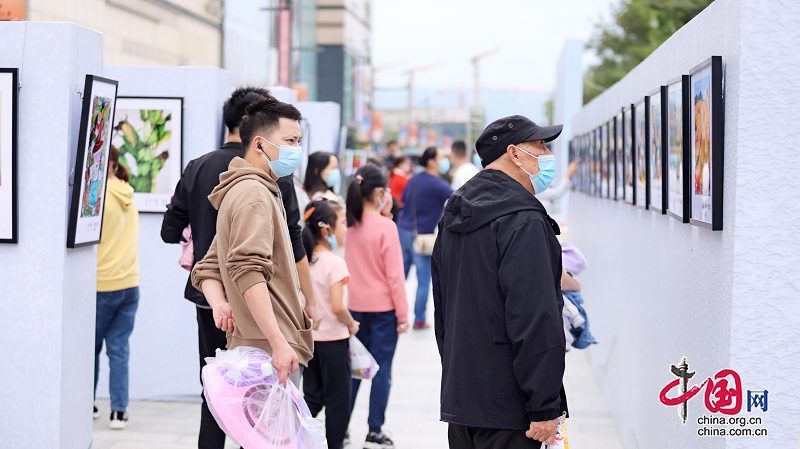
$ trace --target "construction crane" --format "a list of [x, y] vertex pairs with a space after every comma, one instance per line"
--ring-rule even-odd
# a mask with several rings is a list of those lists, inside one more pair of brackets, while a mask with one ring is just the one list
[[473, 65], [474, 77], [473, 100], [473, 105], [478, 105], [480, 101], [480, 95], [479, 72], [479, 62], [483, 59], [500, 51], [500, 49], [498, 48], [493, 50], [483, 53], [477, 55], [473, 57], [471, 61]]
[[406, 72], [409, 76], [408, 89], [408, 116], [409, 122], [413, 121], [412, 120], [412, 116], [414, 107], [414, 77], [415, 73], [428, 70], [442, 66], [439, 64], [435, 64], [437, 65], [420, 66], [408, 69]]

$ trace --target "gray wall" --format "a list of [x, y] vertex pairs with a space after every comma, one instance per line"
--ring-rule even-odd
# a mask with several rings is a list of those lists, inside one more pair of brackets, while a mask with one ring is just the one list
[[[163, 213], [140, 213], [139, 254], [141, 296], [134, 329], [130, 342], [130, 384], [129, 391], [131, 399], [152, 398], [180, 398], [187, 395], [197, 396], [201, 392], [197, 338], [196, 307], [183, 297], [189, 272], [177, 265], [181, 252], [180, 245], [167, 245], [161, 240], [160, 233]], [[104, 71], [107, 77], [119, 80], [119, 96], [167, 96], [184, 98], [183, 125], [183, 166], [193, 159], [218, 148], [221, 125], [221, 106], [230, 94], [230, 73], [219, 68], [106, 66]], [[98, 397], [108, 397], [108, 360], [104, 351], [101, 360], [101, 375], [98, 387]]]
[[[724, 231], [713, 232], [619, 202], [573, 193], [570, 203], [570, 239], [584, 252], [590, 266], [577, 278], [583, 285], [592, 328], [600, 343], [590, 349], [592, 364], [618, 426], [626, 448], [735, 448], [798, 447], [799, 400], [800, 338], [800, 240], [796, 236], [800, 162], [797, 157], [800, 85], [797, 81], [800, 33], [800, 3], [768, 0], [717, 0], [623, 79], [585, 107], [573, 120], [573, 135], [588, 132], [673, 77], [679, 76], [714, 54], [723, 56], [725, 93]], [[698, 384], [726, 366], [737, 370], [742, 378], [745, 402], [741, 416], [761, 416], [770, 436], [766, 438], [698, 438], [698, 416], [707, 415], [702, 394], [689, 401], [689, 422], [682, 427], [677, 408], [661, 406], [657, 397], [662, 387], [675, 378], [668, 368], [686, 355]], [[769, 412], [746, 413], [746, 389], [769, 389]]]
[[0, 371], [4, 385], [0, 399], [0, 446], [13, 449], [89, 448], [92, 436], [91, 404], [93, 381], [93, 356], [96, 278], [96, 246], [66, 249], [70, 173], [75, 159], [82, 102], [76, 86], [82, 91], [86, 74], [103, 75], [103, 35], [77, 25], [64, 23], [4, 22], [0, 24], [0, 66], [20, 68], [18, 158], [19, 244], [0, 244], [0, 302], [6, 318], [0, 329], [0, 347], [4, 356]]

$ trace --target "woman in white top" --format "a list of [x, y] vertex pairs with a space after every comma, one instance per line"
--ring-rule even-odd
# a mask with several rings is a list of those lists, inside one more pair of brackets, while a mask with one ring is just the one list
[[338, 167], [339, 161], [336, 155], [326, 152], [317, 152], [309, 155], [304, 184], [304, 189], [312, 202], [322, 198], [338, 203], [344, 208], [345, 202], [343, 198], [335, 193], [333, 189], [341, 183], [341, 173]]

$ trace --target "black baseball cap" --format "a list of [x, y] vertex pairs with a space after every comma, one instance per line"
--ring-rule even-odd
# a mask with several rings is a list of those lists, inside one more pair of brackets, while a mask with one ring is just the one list
[[562, 131], [564, 125], [557, 125], [541, 127], [526, 117], [519, 115], [514, 115], [496, 120], [487, 126], [476, 141], [475, 147], [484, 168], [506, 153], [508, 146], [525, 142], [541, 140], [549, 142], [556, 139]]

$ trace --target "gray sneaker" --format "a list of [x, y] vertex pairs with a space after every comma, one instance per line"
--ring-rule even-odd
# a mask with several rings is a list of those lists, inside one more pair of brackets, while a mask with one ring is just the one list
[[367, 436], [363, 448], [366, 449], [378, 449], [395, 448], [394, 444], [390, 437], [383, 432], [379, 433], [371, 432]]

